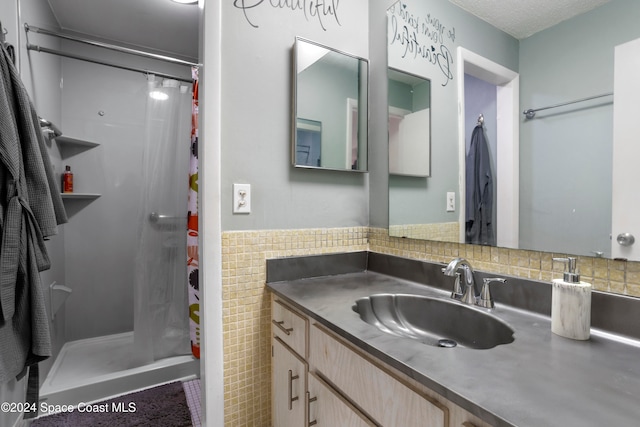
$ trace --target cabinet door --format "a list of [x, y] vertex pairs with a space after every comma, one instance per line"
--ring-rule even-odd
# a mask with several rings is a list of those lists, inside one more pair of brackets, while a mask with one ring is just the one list
[[273, 427], [304, 427], [306, 416], [305, 400], [307, 369], [307, 364], [292, 351], [278, 338], [274, 337], [272, 341], [272, 401]]
[[375, 424], [369, 420], [320, 378], [310, 372], [308, 375], [308, 391], [306, 396], [308, 408], [309, 426], [328, 427], [375, 427]]

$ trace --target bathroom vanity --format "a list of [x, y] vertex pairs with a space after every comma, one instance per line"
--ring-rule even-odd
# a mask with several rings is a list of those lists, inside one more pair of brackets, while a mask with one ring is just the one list
[[315, 425], [352, 427], [365, 426], [469, 426], [484, 426], [488, 425], [458, 406], [431, 391], [415, 380], [372, 357], [346, 340], [274, 295], [272, 301], [273, 342], [272, 346], [273, 366], [273, 382], [272, 389], [274, 426], [310, 426]]
[[[616, 326], [635, 322], [638, 299], [594, 292], [594, 313], [591, 339], [587, 342], [570, 340], [551, 333], [549, 316], [551, 287], [546, 283], [506, 277], [507, 283], [496, 286], [494, 310], [472, 308], [509, 326], [513, 331], [513, 340], [490, 348], [476, 349], [466, 345], [447, 348], [386, 332], [363, 320], [354, 307], [357, 300], [379, 294], [413, 295], [458, 305], [450, 297], [453, 280], [442, 275], [442, 265], [365, 252], [267, 260], [267, 286], [272, 293], [272, 385], [274, 426], [368, 426], [500, 426], [635, 425], [640, 419], [640, 407], [636, 404], [640, 391], [640, 341]], [[475, 272], [479, 279], [487, 275], [482, 272]], [[608, 317], [601, 313], [611, 311]]]

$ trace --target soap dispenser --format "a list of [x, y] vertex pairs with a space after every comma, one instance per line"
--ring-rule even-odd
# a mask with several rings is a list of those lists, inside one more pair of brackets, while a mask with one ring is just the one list
[[590, 336], [591, 306], [591, 284], [580, 281], [580, 277], [576, 270], [576, 258], [570, 257], [565, 258], [553, 258], [553, 261], [564, 262], [566, 265], [566, 270], [563, 275], [563, 279], [554, 279], [552, 282], [552, 295], [551, 328], [552, 332], [560, 336], [577, 340], [588, 340]]

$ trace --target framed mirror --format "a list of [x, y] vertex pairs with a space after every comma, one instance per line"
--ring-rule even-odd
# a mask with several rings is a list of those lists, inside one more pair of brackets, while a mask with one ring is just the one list
[[368, 84], [368, 61], [364, 59], [300, 38], [296, 38], [294, 49], [293, 107], [291, 156], [293, 167], [362, 172], [367, 172]]
[[389, 136], [389, 173], [393, 175], [420, 177], [429, 177], [431, 172], [430, 144], [431, 133], [430, 129], [431, 113], [431, 83], [429, 79], [424, 78], [389, 67], [388, 72]]

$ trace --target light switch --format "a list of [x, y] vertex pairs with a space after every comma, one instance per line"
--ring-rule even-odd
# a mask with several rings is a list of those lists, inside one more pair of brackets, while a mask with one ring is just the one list
[[447, 192], [446, 203], [446, 211], [449, 212], [454, 212], [455, 210], [455, 192]]
[[233, 184], [233, 213], [249, 214], [251, 211], [251, 184]]

